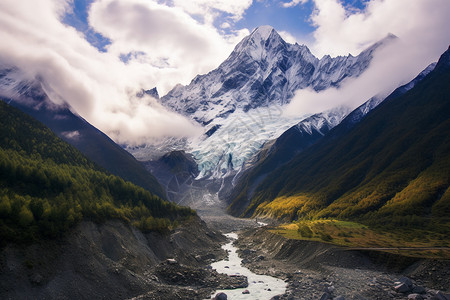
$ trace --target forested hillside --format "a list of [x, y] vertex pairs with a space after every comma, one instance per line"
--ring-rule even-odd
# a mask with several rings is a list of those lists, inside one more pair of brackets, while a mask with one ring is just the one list
[[[395, 227], [426, 227], [432, 230], [450, 232], [450, 75], [450, 54], [448, 50], [443, 54], [434, 71], [415, 87], [401, 97], [383, 103], [347, 134], [339, 139], [324, 139], [300, 154], [283, 167], [273, 171], [257, 187], [243, 216], [266, 215], [289, 220], [302, 219], [334, 218], [360, 221], [364, 223]], [[230, 207], [231, 212], [247, 195], [243, 194], [234, 199]]]
[[0, 101], [0, 239], [3, 243], [9, 241], [30, 241], [43, 237], [56, 237], [61, 235], [81, 220], [85, 219], [100, 222], [110, 219], [120, 219], [133, 224], [144, 230], [165, 230], [179, 221], [196, 214], [190, 208], [180, 207], [161, 199], [142, 188], [108, 173], [90, 161], [74, 147], [61, 140], [42, 124], [19, 110]]

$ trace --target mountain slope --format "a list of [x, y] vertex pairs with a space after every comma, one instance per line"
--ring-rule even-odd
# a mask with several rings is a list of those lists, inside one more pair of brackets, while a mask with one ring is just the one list
[[[254, 191], [257, 186], [268, 174], [291, 160], [294, 156], [320, 140], [325, 136], [329, 140], [334, 139], [338, 139], [346, 134], [368, 114], [372, 110], [384, 101], [389, 101], [404, 94], [411, 89], [435, 68], [436, 63], [432, 63], [415, 78], [409, 83], [398, 88], [385, 99], [378, 96], [374, 96], [349, 114], [346, 108], [336, 108], [326, 112], [316, 114], [301, 121], [297, 124], [286, 131], [276, 139], [268, 143], [269, 148], [265, 147], [255, 155], [255, 159], [249, 161], [248, 166], [242, 173], [234, 179], [234, 187], [226, 193], [222, 193], [222, 197], [230, 201], [234, 200], [232, 212], [239, 215], [249, 205], [249, 201], [252, 197]], [[329, 135], [325, 135], [338, 124], [339, 126], [332, 131]]]
[[[450, 100], [450, 52], [446, 51], [441, 57], [434, 70], [413, 88], [401, 96], [390, 101], [383, 102], [340, 139], [324, 139], [298, 155], [284, 167], [273, 172], [258, 186], [244, 215], [268, 215], [290, 219], [301, 218], [334, 217], [345, 219], [360, 219], [366, 222], [375, 222], [401, 226], [409, 223], [424, 226], [430, 221], [443, 223], [434, 229], [444, 228], [448, 230], [450, 206], [449, 190], [450, 178]], [[234, 202], [230, 207], [231, 212], [238, 202]], [[329, 133], [339, 129], [340, 125]]]
[[[203, 125], [205, 134], [202, 138], [186, 141], [163, 140], [153, 144], [136, 147], [128, 147], [127, 150], [140, 160], [145, 161], [154, 159], [154, 148], [165, 153], [175, 150], [185, 150], [193, 155], [199, 167], [199, 178], [221, 181], [226, 178], [229, 182], [233, 176], [240, 172], [249, 159], [259, 151], [266, 142], [275, 138], [307, 116], [289, 116], [283, 113], [283, 105], [289, 103], [298, 89], [310, 88], [318, 91], [338, 86], [348, 77], [357, 77], [367, 69], [376, 51], [396, 38], [391, 35], [370, 47], [356, 57], [350, 55], [332, 58], [328, 55], [318, 60], [305, 45], [287, 44], [271, 26], [262, 26], [257, 28], [237, 45], [231, 54], [219, 67], [205, 75], [197, 75], [188, 86], [178, 85], [159, 100], [163, 105], [198, 122]], [[338, 118], [345, 117], [347, 111]]]
[[72, 146], [61, 140], [42, 124], [19, 110], [0, 101], [0, 232], [2, 243], [10, 241], [30, 241], [44, 237], [53, 237], [61, 235], [83, 219], [101, 222], [110, 219], [119, 219], [130, 222], [145, 230], [164, 230], [175, 220], [195, 215], [193, 211], [162, 200], [143, 189], [103, 171]]
[[8, 103], [20, 109], [46, 125], [61, 138], [74, 146], [96, 163], [115, 175], [119, 176], [149, 190], [162, 198], [166, 197], [164, 190], [153, 175], [149, 173], [142, 164], [137, 161], [134, 157], [112, 141], [112, 140], [99, 130], [77, 115], [73, 113], [67, 105], [58, 105], [53, 103], [48, 96], [45, 87], [45, 83], [38, 79], [25, 79], [23, 72], [16, 68], [3, 66], [0, 70], [0, 96], [4, 99], [9, 99]]
[[[287, 44], [271, 26], [262, 26], [257, 28], [240, 42], [226, 60], [217, 68], [207, 74], [196, 76], [188, 86], [178, 85], [160, 100], [163, 105], [204, 125], [205, 136], [201, 139], [190, 142], [188, 151], [193, 154], [198, 164], [200, 173], [199, 177], [218, 180], [233, 176], [241, 171], [243, 166], [267, 141], [275, 138], [307, 116], [288, 116], [283, 114], [282, 106], [289, 103], [298, 89], [312, 88], [317, 91], [340, 85], [346, 78], [357, 77], [367, 69], [376, 51], [383, 46], [391, 42], [395, 37], [391, 35], [370, 47], [356, 57], [350, 55], [335, 57], [325, 56], [321, 59], [315, 58], [305, 45]], [[151, 160], [151, 150], [141, 147], [129, 151], [143, 160]], [[175, 150], [169, 147], [166, 152]], [[338, 118], [344, 118], [347, 112]]]
[[271, 26], [262, 26], [257, 28], [237, 45], [229, 57], [216, 69], [205, 75], [200, 75], [194, 78], [188, 86], [177, 86], [160, 100], [164, 105], [201, 123], [206, 125], [216, 118], [225, 118], [230, 114], [239, 109], [246, 111], [254, 108], [266, 106], [273, 104], [282, 105], [290, 102], [296, 90], [311, 87], [317, 91], [325, 89], [331, 86], [338, 86], [342, 80], [348, 77], [358, 77], [369, 65], [374, 52], [378, 47], [395, 37], [390, 36], [369, 48], [356, 57], [349, 55], [345, 57], [341, 56], [333, 58], [325, 56], [321, 59], [316, 58], [305, 45], [292, 44], [286, 43]]
[[262, 180], [276, 169], [284, 165], [296, 155], [315, 143], [319, 140], [334, 127], [339, 124], [348, 113], [348, 109], [344, 107], [340, 107], [325, 112], [313, 115], [301, 121], [287, 130], [278, 137], [272, 141], [267, 142], [261, 150], [250, 160], [246, 164], [243, 169], [234, 179], [234, 186], [228, 191], [220, 193], [220, 197], [227, 200], [239, 198], [240, 200], [236, 201], [237, 205], [233, 205], [233, 213], [243, 210], [249, 204], [247, 200], [252, 198], [255, 189]]

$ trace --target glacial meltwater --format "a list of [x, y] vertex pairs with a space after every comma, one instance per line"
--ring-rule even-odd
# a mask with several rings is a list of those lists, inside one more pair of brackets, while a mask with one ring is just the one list
[[[277, 295], [281, 295], [285, 293], [287, 284], [283, 280], [264, 275], [257, 275], [241, 265], [241, 260], [236, 252], [237, 248], [233, 246], [233, 241], [237, 239], [238, 237], [236, 233], [230, 233], [225, 235], [232, 241], [221, 247], [228, 252], [228, 260], [219, 261], [211, 264], [212, 268], [216, 270], [220, 273], [224, 273], [228, 275], [242, 275], [248, 278], [249, 287], [230, 290], [218, 290], [211, 296], [214, 297], [217, 293], [224, 292], [230, 300], [238, 299], [249, 299], [268, 300]], [[249, 294], [242, 294], [244, 290], [249, 290]]]

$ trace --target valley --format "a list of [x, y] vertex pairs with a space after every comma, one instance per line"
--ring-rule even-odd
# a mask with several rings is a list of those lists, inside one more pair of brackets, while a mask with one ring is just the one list
[[[401, 37], [384, 33], [359, 45], [359, 54], [316, 57], [306, 45], [295, 43], [287, 33], [266, 25], [241, 32], [229, 56], [206, 73], [196, 75], [188, 84], [171, 86], [161, 98], [154, 82], [163, 74], [169, 79], [184, 61], [174, 62], [166, 56], [151, 58], [139, 50], [114, 56], [114, 64], [123, 75], [107, 77], [100, 68], [92, 73], [105, 75], [94, 83], [80, 85], [61, 79], [67, 89], [59, 89], [55, 74], [41, 73], [0, 56], [0, 299], [203, 299], [340, 300], [351, 299], [450, 300], [450, 47], [432, 60], [427, 57], [409, 69], [394, 62], [390, 52], [405, 46]], [[99, 123], [107, 129], [104, 133], [82, 116], [97, 119], [96, 111], [108, 111]], [[98, 92], [103, 79], [115, 83]], [[77, 70], [71, 79], [88, 77]], [[282, 6], [303, 5], [303, 1], [293, 1]], [[97, 54], [121, 50], [112, 46]], [[148, 68], [161, 73], [143, 76]], [[231, 24], [222, 23], [222, 35]]]

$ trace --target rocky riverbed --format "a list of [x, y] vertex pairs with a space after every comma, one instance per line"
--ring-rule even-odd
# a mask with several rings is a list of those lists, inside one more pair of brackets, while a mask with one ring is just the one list
[[243, 260], [243, 264], [255, 273], [273, 276], [283, 279], [288, 283], [287, 292], [272, 299], [340, 299], [429, 299], [450, 300], [449, 280], [450, 274], [450, 261], [441, 261], [421, 260], [399, 257], [382, 253], [372, 254], [359, 251], [349, 251], [332, 245], [315, 242], [287, 240], [281, 236], [275, 235], [262, 228], [242, 231], [235, 245], [240, 249], [239, 254]]

